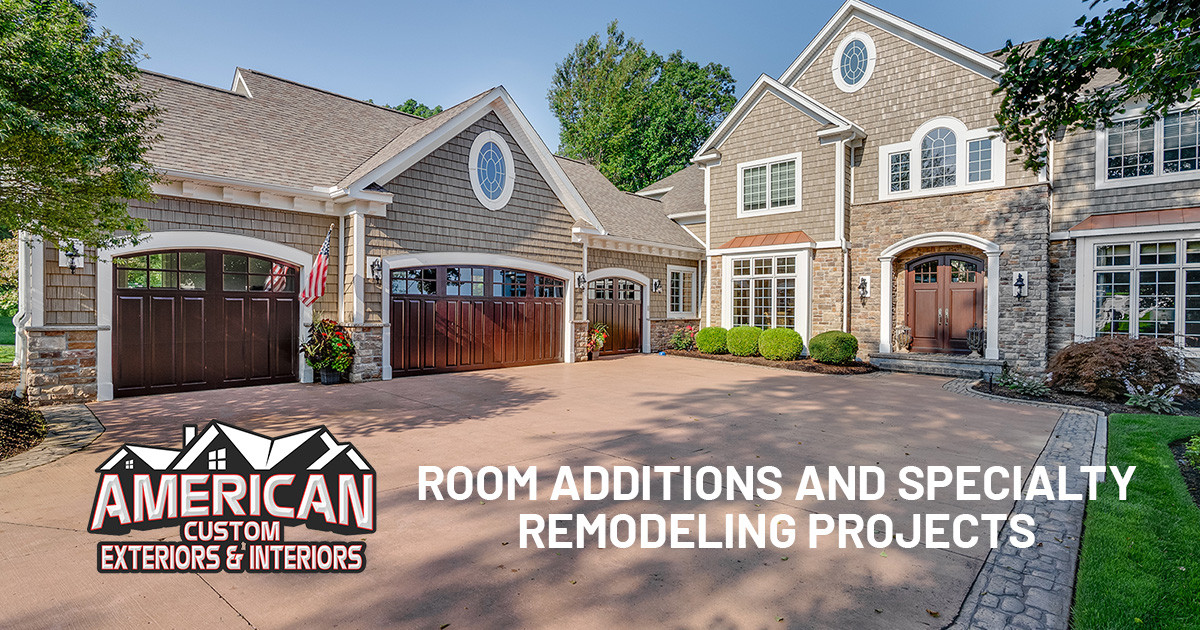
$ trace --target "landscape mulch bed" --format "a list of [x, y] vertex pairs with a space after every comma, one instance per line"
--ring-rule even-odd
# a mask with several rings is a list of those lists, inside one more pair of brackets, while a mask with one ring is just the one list
[[878, 369], [869, 364], [860, 362], [846, 365], [831, 365], [819, 363], [807, 358], [791, 361], [774, 361], [759, 357], [742, 357], [728, 354], [720, 355], [708, 354], [692, 351], [666, 350], [667, 355], [682, 356], [712, 360], [763, 366], [772, 367], [804, 372], [838, 375], [853, 375], [873, 372]]
[[[1021, 394], [1010, 390], [999, 385], [993, 385], [989, 391], [987, 381], [982, 381], [972, 386], [975, 391], [1018, 400], [1051, 403], [1083, 407], [1101, 411], [1109, 415], [1117, 413], [1136, 414], [1147, 414], [1147, 410], [1118, 403], [1106, 401], [1082, 395], [1052, 390], [1049, 395], [1042, 397], [1034, 397]], [[1200, 416], [1200, 400], [1191, 399], [1189, 400], [1180, 400], [1181, 411], [1176, 415], [1193, 416]]]
[[25, 451], [41, 443], [47, 432], [42, 414], [24, 404], [13, 399], [19, 376], [18, 370], [10, 365], [0, 365], [0, 459], [4, 459]]
[[1193, 500], [1200, 507], [1200, 470], [1190, 464], [1186, 459], [1184, 455], [1186, 444], [1191, 438], [1184, 438], [1168, 444], [1170, 448]]

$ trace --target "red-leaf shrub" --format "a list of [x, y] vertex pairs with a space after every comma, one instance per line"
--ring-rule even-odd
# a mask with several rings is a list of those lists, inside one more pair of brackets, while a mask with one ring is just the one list
[[1126, 397], [1126, 381], [1146, 388], [1160, 384], [1173, 385], [1180, 382], [1180, 366], [1167, 341], [1153, 338], [1132, 339], [1124, 336], [1111, 336], [1073, 344], [1058, 352], [1049, 362], [1050, 385], [1056, 389], [1080, 392], [1105, 400], [1123, 402]]

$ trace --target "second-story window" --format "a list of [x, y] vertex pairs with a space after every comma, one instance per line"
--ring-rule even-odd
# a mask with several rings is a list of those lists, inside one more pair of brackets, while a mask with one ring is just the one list
[[957, 138], [953, 131], [945, 127], [935, 129], [926, 134], [922, 141], [921, 148], [921, 189], [927, 189], [954, 186], [956, 182], [956, 148]]
[[1158, 120], [1149, 123], [1143, 115], [1115, 121], [1097, 135], [1096, 174], [1097, 186], [1120, 186], [1139, 185], [1160, 181], [1200, 179], [1200, 110], [1170, 112]]
[[914, 130], [908, 140], [879, 146], [879, 195], [881, 199], [964, 192], [1005, 185], [1005, 142], [986, 127], [970, 128], [957, 119], [947, 115], [929, 120]]
[[800, 155], [796, 154], [767, 159], [739, 165], [739, 215], [746, 214], [768, 213], [798, 209], [799, 203], [799, 171]]

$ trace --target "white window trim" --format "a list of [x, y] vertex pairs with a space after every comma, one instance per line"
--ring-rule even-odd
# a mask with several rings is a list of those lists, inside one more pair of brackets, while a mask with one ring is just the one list
[[[1103, 245], [1131, 244], [1131, 262], [1129, 266], [1111, 267], [1115, 271], [1129, 271], [1131, 275], [1131, 297], [1136, 297], [1137, 273], [1143, 270], [1163, 270], [1170, 269], [1181, 270], [1176, 276], [1176, 334], [1183, 334], [1184, 309], [1183, 286], [1185, 275], [1182, 271], [1188, 267], [1184, 262], [1185, 251], [1184, 242], [1188, 240], [1200, 240], [1200, 230], [1193, 229], [1171, 232], [1156, 232], [1148, 230], [1081, 238], [1076, 240], [1075, 341], [1096, 339], [1094, 307], [1096, 273], [1110, 268], [1098, 268], [1095, 263], [1096, 248]], [[1141, 244], [1165, 241], [1178, 241], [1180, 246], [1177, 250], [1178, 263], [1171, 265], [1138, 265], [1136, 261]], [[1188, 348], [1177, 344], [1179, 349], [1190, 356], [1200, 356], [1200, 348]], [[1131, 322], [1131, 334], [1135, 325]]]
[[[1108, 180], [1107, 172], [1108, 127], [1095, 130], [1095, 151], [1094, 155], [1095, 185], [1096, 189], [1121, 188], [1184, 181], [1200, 180], [1200, 168], [1192, 171], [1173, 173], [1163, 173], [1164, 119], [1160, 118], [1154, 122], [1154, 153], [1153, 157], [1154, 175]], [[1140, 118], [1145, 115], [1147, 109], [1143, 106], [1129, 109], [1124, 113], [1113, 118], [1113, 123]], [[1200, 100], [1168, 110], [1168, 113], [1178, 113], [1200, 104]]]
[[[863, 88], [870, 79], [876, 64], [876, 50], [874, 42], [865, 32], [855, 31], [848, 34], [839, 44], [833, 57], [832, 66], [833, 80], [840, 90], [847, 93], [853, 93]], [[851, 42], [856, 40], [860, 41], [865, 45], [868, 54], [867, 65], [864, 75], [858, 82], [852, 85], [846, 83], [841, 74], [841, 60], [845, 49]]]
[[722, 256], [721, 307], [720, 325], [727, 329], [732, 327], [733, 307], [732, 291], [733, 273], [733, 261], [763, 257], [795, 256], [796, 260], [795, 330], [800, 333], [806, 345], [812, 336], [811, 321], [812, 287], [812, 262], [815, 250], [810, 247], [794, 248], [789, 250], [769, 249], [753, 249], [739, 250], [737, 254], [730, 253]]
[[[951, 194], [1002, 187], [1006, 181], [1007, 146], [1002, 138], [987, 128], [969, 129], [956, 118], [944, 116], [932, 119], [921, 125], [908, 141], [884, 145], [879, 148], [878, 170], [879, 182], [879, 200], [888, 200]], [[921, 188], [921, 162], [920, 155], [921, 143], [926, 134], [938, 127], [946, 127], [955, 133], [956, 141], [955, 185], [927, 189]], [[969, 183], [969, 142], [981, 139], [991, 139], [991, 179]], [[890, 187], [890, 155], [904, 152], [910, 153], [910, 189], [906, 191], [891, 192]]]
[[[697, 316], [698, 296], [698, 285], [699, 277], [696, 267], [689, 267], [673, 265], [667, 265], [667, 315], [668, 319], [692, 319]], [[671, 307], [671, 274], [678, 272], [692, 275], [690, 303], [690, 310], [682, 311], [673, 311]]]
[[[736, 207], [737, 217], [742, 218], [796, 212], [801, 211], [802, 197], [802, 152], [781, 155], [737, 164], [737, 188]], [[795, 204], [774, 208], [770, 208], [770, 165], [795, 160]], [[767, 165], [767, 208], [760, 210], [744, 210], [743, 196], [744, 192], [744, 183], [743, 174], [744, 170]]]
[[[472, 144], [468, 160], [468, 170], [473, 192], [482, 205], [490, 210], [495, 211], [503, 209], [511, 198], [515, 186], [516, 174], [516, 168], [511, 150], [503, 137], [495, 131], [485, 130], [478, 134]], [[494, 200], [487, 197], [482, 191], [479, 179], [477, 166], [479, 154], [485, 144], [490, 141], [495, 143], [499, 147], [505, 162], [505, 178], [500, 196]]]

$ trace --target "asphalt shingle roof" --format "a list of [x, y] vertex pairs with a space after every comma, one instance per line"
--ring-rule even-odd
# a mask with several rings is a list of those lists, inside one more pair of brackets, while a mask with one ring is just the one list
[[622, 192], [592, 165], [559, 156], [555, 156], [570, 180], [608, 233], [616, 236], [670, 245], [699, 249], [703, 246], [683, 228], [667, 217], [661, 202], [631, 193]]
[[427, 127], [420, 118], [255, 71], [239, 69], [252, 98], [239, 93], [143, 70], [142, 86], [158, 93], [155, 100], [164, 110], [158, 132], [162, 136], [149, 153], [151, 163], [159, 168], [304, 188], [334, 186], [411, 127]]
[[671, 190], [660, 197], [661, 207], [667, 216], [683, 213], [702, 212], [706, 210], [704, 203], [704, 177], [703, 170], [697, 165], [690, 165], [642, 189], [639, 193], [670, 188]]

